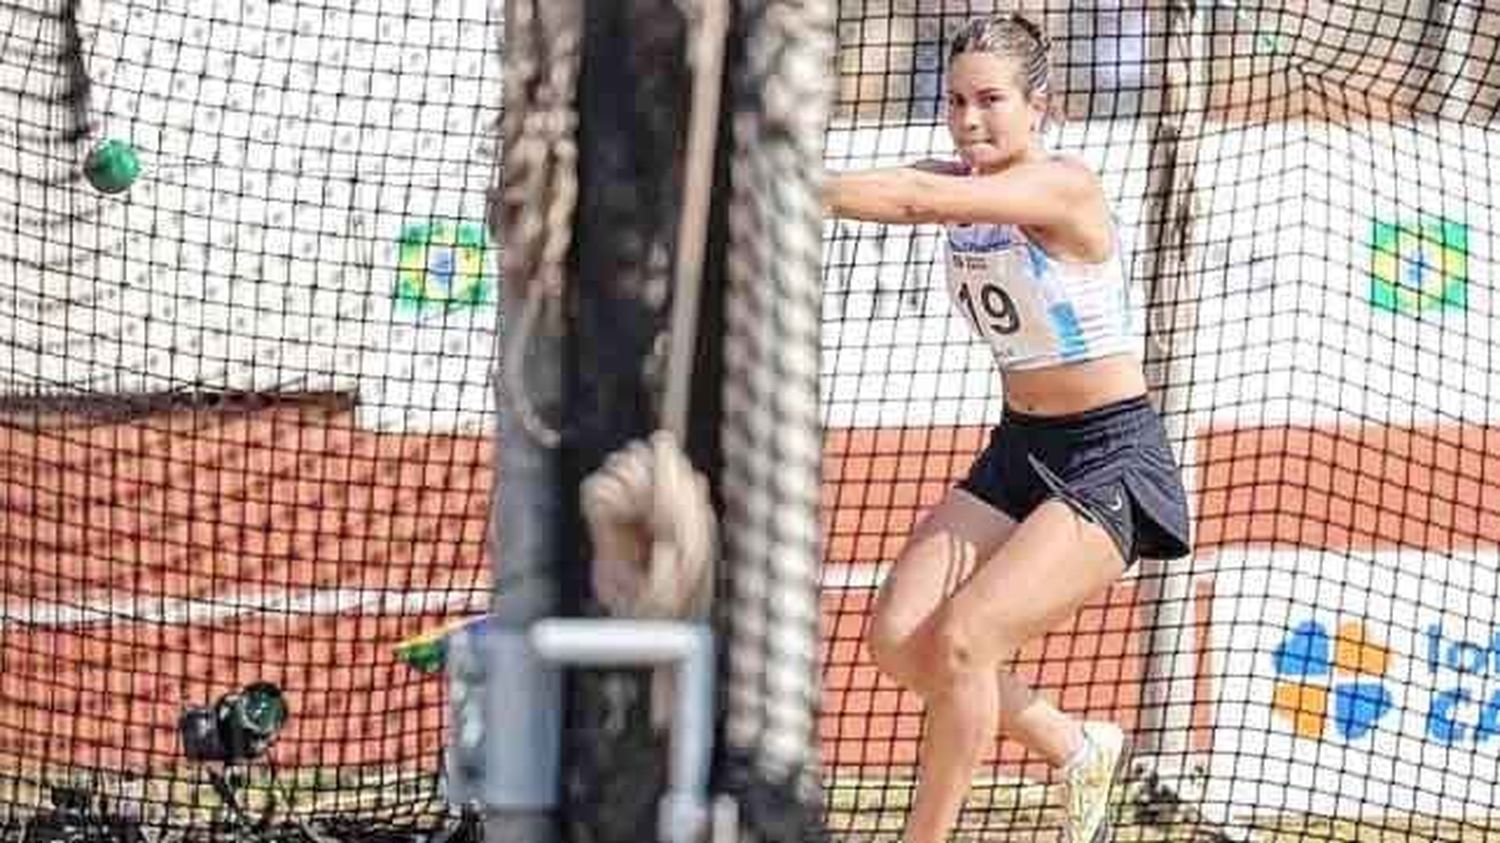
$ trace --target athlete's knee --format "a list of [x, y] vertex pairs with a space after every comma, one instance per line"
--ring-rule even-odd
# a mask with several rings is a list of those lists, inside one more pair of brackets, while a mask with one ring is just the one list
[[938, 640], [944, 634], [938, 631], [934, 618], [916, 628], [905, 630], [890, 625], [874, 624], [866, 639], [866, 645], [875, 664], [883, 674], [904, 688], [926, 698], [941, 692], [950, 685], [954, 672], [949, 659], [934, 658], [935, 653], [949, 653], [956, 649], [951, 643]]
[[887, 676], [902, 686], [928, 699], [948, 694], [1001, 667], [996, 655], [1005, 651], [993, 646], [995, 637], [987, 634], [982, 639], [972, 626], [949, 611], [940, 610], [918, 628], [905, 634], [899, 634], [889, 626], [874, 622], [866, 636], [866, 646], [877, 667]]
[[926, 655], [926, 684], [934, 691], [941, 691], [950, 685], [961, 683], [971, 676], [985, 670], [992, 670], [994, 666], [985, 663], [984, 648], [972, 628], [963, 618], [950, 611], [943, 611], [936, 616], [930, 630], [928, 651]]
[[933, 618], [925, 655], [921, 658], [925, 664], [926, 684], [936, 690], [970, 681], [975, 676], [993, 676], [1011, 671], [1016, 652], [1024, 642], [1020, 629], [993, 617], [986, 617], [981, 621], [950, 605]]
[[867, 649], [877, 669], [901, 685], [911, 687], [915, 678], [911, 669], [911, 652], [914, 642], [914, 636], [911, 631], [893, 622], [884, 611], [876, 610], [864, 639]]

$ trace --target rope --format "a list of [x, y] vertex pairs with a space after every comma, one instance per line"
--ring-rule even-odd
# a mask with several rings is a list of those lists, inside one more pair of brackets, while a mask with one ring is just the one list
[[706, 616], [712, 597], [712, 564], [716, 547], [716, 525], [706, 480], [696, 472], [671, 435], [660, 430], [646, 442], [635, 441], [610, 456], [581, 486], [582, 509], [594, 543], [593, 585], [596, 597], [612, 615], [651, 619], [700, 619]]
[[576, 131], [578, 121], [574, 101], [581, 56], [582, 27], [569, 20], [564, 3], [514, 3], [509, 25], [514, 33], [535, 33], [510, 39], [507, 47], [513, 51], [505, 85], [522, 92], [502, 116], [505, 169], [501, 201], [507, 221], [506, 277], [526, 279], [525, 305], [509, 336], [502, 359], [504, 385], [521, 426], [543, 446], [555, 449], [560, 443], [560, 433], [544, 421], [532, 403], [524, 375], [527, 347], [545, 318], [549, 330], [561, 331], [564, 263], [571, 244], [572, 220], [578, 194]]
[[[592, 583], [595, 596], [611, 614], [623, 617], [665, 620], [706, 619], [713, 595], [713, 561], [716, 550], [716, 524], [707, 481], [696, 472], [669, 432], [657, 431], [647, 444], [636, 440], [610, 456], [601, 467], [587, 477], [581, 487], [581, 506], [593, 543]], [[674, 673], [659, 668], [652, 676], [652, 723], [658, 730], [669, 726], [675, 692]]]
[[[819, 476], [822, 447], [819, 390], [821, 306], [820, 274], [822, 210], [816, 180], [822, 160], [824, 133], [833, 96], [834, 4], [825, 0], [749, 0], [738, 4], [745, 62], [737, 77], [732, 156], [722, 422], [725, 565], [731, 567], [722, 607], [727, 673], [725, 728], [726, 753], [744, 759], [744, 775], [779, 794], [795, 794], [800, 805], [815, 805], [819, 788], [816, 710], [819, 699]], [[759, 830], [775, 817], [751, 817], [750, 827]], [[739, 793], [743, 808], [767, 801]]]
[[697, 332], [703, 257], [706, 245], [723, 75], [723, 56], [728, 23], [728, 0], [701, 0], [695, 10], [693, 0], [679, 0], [690, 20], [688, 39], [693, 73], [691, 110], [685, 158], [683, 195], [676, 252], [676, 275], [671, 328], [672, 340], [662, 412], [665, 428], [684, 440]]
[[[697, 473], [678, 443], [685, 439], [696, 340], [703, 258], [713, 176], [727, 12], [726, 0], [683, 0], [683, 12], [689, 19], [688, 39], [693, 80], [682, 202], [678, 228], [670, 350], [661, 417], [665, 428], [654, 433], [647, 444], [636, 440], [613, 454], [581, 484], [581, 504], [594, 546], [593, 585], [595, 596], [612, 615], [665, 620], [706, 619], [712, 599], [717, 525], [706, 478]], [[653, 678], [653, 720], [658, 729], [666, 725], [672, 709], [672, 674], [658, 669]]]

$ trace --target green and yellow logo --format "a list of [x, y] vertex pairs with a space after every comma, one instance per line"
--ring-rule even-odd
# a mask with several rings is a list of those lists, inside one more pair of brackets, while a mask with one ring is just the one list
[[475, 306], [493, 301], [493, 288], [487, 273], [486, 260], [487, 238], [484, 226], [477, 223], [435, 220], [426, 222], [405, 224], [401, 231], [397, 261], [397, 278], [395, 296], [399, 303], [416, 309], [447, 308], [459, 306]]
[[1467, 306], [1467, 294], [1469, 258], [1467, 225], [1442, 218], [1424, 218], [1412, 223], [1373, 222], [1371, 255], [1371, 303], [1375, 308], [1413, 316], [1451, 309], [1462, 310]]

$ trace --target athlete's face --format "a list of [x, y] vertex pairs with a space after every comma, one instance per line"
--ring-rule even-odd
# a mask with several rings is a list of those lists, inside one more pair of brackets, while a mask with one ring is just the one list
[[981, 172], [995, 172], [1013, 163], [1032, 147], [1045, 114], [1045, 94], [1038, 93], [1028, 97], [1022, 83], [1022, 68], [1018, 60], [988, 52], [976, 51], [959, 54], [951, 63], [947, 82], [947, 116], [949, 129], [957, 152], [972, 169]]

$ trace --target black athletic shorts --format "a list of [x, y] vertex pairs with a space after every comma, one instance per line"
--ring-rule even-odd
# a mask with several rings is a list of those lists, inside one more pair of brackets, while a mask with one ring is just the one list
[[1085, 518], [1104, 527], [1117, 544], [1127, 565], [1139, 558], [1173, 559], [1190, 553], [1190, 530], [1187, 500], [1180, 473], [1158, 414], [1144, 396], [1065, 416], [1033, 416], [1006, 409], [1001, 423], [993, 429], [988, 447], [978, 456], [960, 487], [1020, 522], [1045, 500], [1060, 498]]

